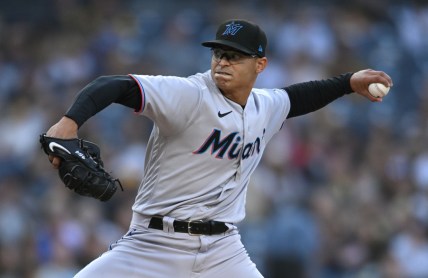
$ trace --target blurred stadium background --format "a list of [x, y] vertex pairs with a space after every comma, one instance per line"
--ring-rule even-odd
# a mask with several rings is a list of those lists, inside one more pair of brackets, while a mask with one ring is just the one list
[[101, 253], [127, 230], [133, 201], [142, 173], [145, 146], [151, 127], [149, 120], [133, 115], [131, 110], [113, 105], [94, 117], [81, 128], [80, 135], [101, 145], [106, 166], [125, 183], [125, 192], [119, 192], [108, 204], [81, 197], [65, 189], [38, 145], [38, 136], [59, 119], [82, 87], [99, 75], [136, 73], [186, 76], [209, 68], [210, 52], [199, 43], [212, 37], [218, 23], [229, 18], [245, 18], [259, 23], [267, 32], [269, 40], [269, 67], [259, 78], [257, 87], [281, 87], [297, 82], [323, 78], [349, 71], [370, 68], [386, 71], [394, 79], [394, 87], [382, 103], [373, 103], [354, 95], [342, 98], [322, 110], [306, 116], [290, 120], [271, 143], [249, 189], [246, 220], [240, 225], [243, 240], [254, 261], [266, 277], [300, 277], [304, 274], [316, 277], [428, 277], [428, 1], [326, 1], [268, 1], [254, 0], [238, 1], [212, 0], [200, 1], [74, 0], [8, 1], [0, 0], [0, 277], [69, 277]]

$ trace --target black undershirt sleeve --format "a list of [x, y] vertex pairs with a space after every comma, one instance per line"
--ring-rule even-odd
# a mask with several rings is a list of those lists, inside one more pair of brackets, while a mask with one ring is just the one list
[[301, 83], [299, 83], [283, 88], [289, 95], [290, 103], [290, 110], [287, 118], [290, 118], [306, 114], [317, 110], [325, 106], [336, 99], [346, 94], [352, 93], [353, 91], [350, 85], [350, 79], [353, 73], [346, 73], [341, 75], [324, 80], [312, 81]]
[[102, 76], [97, 78], [82, 89], [71, 106], [65, 114], [65, 116], [71, 118], [77, 123], [79, 127], [87, 120], [111, 104], [116, 103], [132, 108], [136, 111], [141, 110], [142, 98], [139, 86], [132, 77], [125, 75], [115, 75], [113, 76]]
[[[96, 79], [82, 89], [77, 96], [74, 102], [68, 110], [65, 115], [75, 121], [79, 127], [90, 118], [111, 104], [116, 103], [132, 108], [136, 111], [141, 110], [142, 98], [139, 86], [134, 79], [126, 75], [116, 75], [114, 76], [102, 76]], [[288, 93], [290, 100], [290, 111], [287, 118], [303, 115], [317, 110], [345, 94], [351, 93], [350, 80], [352, 73], [347, 73], [339, 76], [323, 80], [299, 83], [283, 88]]]

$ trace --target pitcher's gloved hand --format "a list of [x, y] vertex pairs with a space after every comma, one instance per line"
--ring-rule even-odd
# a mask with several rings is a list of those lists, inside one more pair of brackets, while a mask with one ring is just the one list
[[59, 175], [64, 184], [70, 189], [81, 195], [95, 198], [104, 201], [109, 200], [117, 190], [118, 185], [123, 189], [119, 180], [114, 178], [104, 170], [99, 147], [94, 143], [81, 139], [61, 139], [46, 136], [46, 134], [40, 135], [40, 142], [45, 154], [61, 158], [61, 163], [59, 167]]

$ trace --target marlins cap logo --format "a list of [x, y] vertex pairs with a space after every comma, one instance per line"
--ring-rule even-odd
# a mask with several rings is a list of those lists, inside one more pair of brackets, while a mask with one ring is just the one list
[[235, 24], [234, 22], [230, 22], [232, 23], [226, 25], [226, 29], [223, 33], [222, 35], [230, 35], [234, 36], [243, 26], [240, 24]]

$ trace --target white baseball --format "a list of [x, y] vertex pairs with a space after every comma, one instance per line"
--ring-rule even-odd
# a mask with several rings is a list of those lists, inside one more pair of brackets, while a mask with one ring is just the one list
[[390, 89], [390, 87], [387, 87], [381, 83], [373, 83], [369, 85], [368, 90], [370, 94], [374, 97], [381, 98], [387, 95]]

